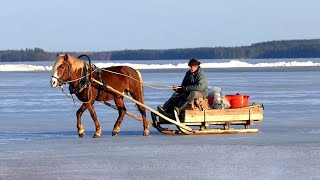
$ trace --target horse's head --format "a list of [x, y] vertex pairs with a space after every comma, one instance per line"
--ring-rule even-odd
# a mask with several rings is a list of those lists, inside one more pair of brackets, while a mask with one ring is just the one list
[[60, 86], [65, 83], [68, 83], [73, 78], [70, 76], [74, 76], [75, 74], [74, 72], [78, 69], [83, 67], [83, 62], [80, 60], [67, 54], [59, 55], [58, 53], [57, 56], [58, 58], [53, 67], [52, 70], [51, 87], [54, 88]]

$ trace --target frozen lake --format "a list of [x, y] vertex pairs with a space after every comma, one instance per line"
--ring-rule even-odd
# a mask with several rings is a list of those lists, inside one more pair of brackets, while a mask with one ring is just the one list
[[[117, 115], [116, 111], [101, 104], [96, 104], [97, 113], [103, 132], [101, 138], [95, 139], [91, 138], [94, 133], [94, 125], [87, 111], [83, 116], [83, 123], [87, 135], [83, 138], [78, 138], [75, 113], [80, 106], [79, 101], [74, 108], [72, 100], [67, 97], [58, 89], [51, 89], [49, 83], [51, 72], [0, 72], [0, 179], [179, 179], [320, 179], [320, 124], [319, 120], [320, 90], [319, 78], [320, 70], [317, 66], [311, 69], [285, 70], [214, 70], [206, 69], [209, 85], [221, 87], [224, 94], [230, 94], [241, 93], [250, 95], [250, 102], [264, 103], [265, 109], [265, 116], [264, 121], [256, 126], [260, 131], [256, 134], [208, 135], [200, 136], [164, 135], [152, 128], [149, 137], [142, 137], [142, 124], [129, 117], [123, 121], [120, 134], [114, 138], [110, 135]], [[179, 84], [184, 74], [184, 70], [174, 71], [156, 71], [144, 70], [142, 74], [144, 81], [150, 83], [158, 83], [166, 85]], [[145, 86], [145, 103], [153, 108], [161, 104], [173, 93], [167, 90], [156, 90]], [[132, 103], [127, 102], [127, 110], [139, 115]], [[147, 116], [150, 122], [150, 111]]]

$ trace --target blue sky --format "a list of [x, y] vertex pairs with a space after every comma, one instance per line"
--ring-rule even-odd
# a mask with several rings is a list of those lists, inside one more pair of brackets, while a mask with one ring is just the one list
[[320, 38], [320, 0], [315, 0], [9, 0], [1, 1], [0, 20], [0, 50], [33, 48], [38, 47], [48, 51], [102, 51], [132, 49], [161, 49], [207, 47], [227, 46], [227, 47], [247, 45], [258, 42], [277, 40], [300, 39], [313, 39]]

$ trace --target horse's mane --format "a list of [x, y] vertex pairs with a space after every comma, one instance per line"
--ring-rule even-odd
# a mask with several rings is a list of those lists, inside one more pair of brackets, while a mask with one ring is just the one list
[[84, 63], [83, 61], [79, 59], [69, 55], [69, 59], [68, 59], [71, 65], [71, 69], [70, 70], [71, 72], [75, 72], [76, 70], [81, 69], [84, 67]]
[[[71, 73], [73, 73], [79, 69], [81, 69], [85, 66], [84, 65], [83, 61], [74, 57], [70, 55], [68, 55], [68, 60], [71, 66], [70, 65], [70, 69]], [[52, 70], [57, 69], [58, 66], [64, 62], [64, 58], [65, 54], [57, 56], [59, 57], [55, 64], [54, 64], [53, 68], [54, 69]]]

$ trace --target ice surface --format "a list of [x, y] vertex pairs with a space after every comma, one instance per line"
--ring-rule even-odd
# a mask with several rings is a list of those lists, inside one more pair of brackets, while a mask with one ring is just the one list
[[68, 133], [64, 133], [64, 137], [52, 135], [46, 139], [39, 137], [34, 137], [17, 144], [9, 144], [1, 150], [0, 161], [0, 178], [5, 179], [298, 179], [318, 179], [320, 175], [319, 168], [320, 146], [319, 142], [315, 143], [308, 142], [304, 143], [287, 143], [281, 142], [277, 143], [259, 142], [255, 141], [255, 135], [245, 137], [241, 136], [220, 136], [216, 137], [200, 136], [173, 136], [153, 135], [149, 137], [144, 137], [140, 135], [123, 135], [116, 137], [107, 136], [99, 139], [86, 138], [80, 139]]
[[[86, 136], [80, 139], [77, 135], [75, 114], [81, 104], [76, 101], [76, 109], [71, 99], [62, 94], [60, 90], [51, 88], [49, 83], [51, 75], [49, 72], [1, 72], [0, 89], [0, 179], [138, 179], [255, 179], [320, 179], [320, 128], [319, 113], [320, 85], [318, 81], [320, 70], [300, 72], [219, 72], [211, 71], [207, 73], [209, 85], [221, 87], [224, 94], [243, 93], [250, 95], [250, 102], [264, 103], [264, 121], [253, 127], [259, 128], [259, 133], [255, 134], [210, 135], [200, 136], [164, 135], [152, 128], [150, 137], [142, 137], [142, 124], [129, 117], [124, 118], [119, 136], [112, 137], [111, 133], [117, 114], [114, 110], [98, 103], [94, 104], [103, 132], [102, 137], [98, 139], [91, 138], [94, 133], [94, 124], [88, 112], [83, 113], [82, 123], [86, 131]], [[144, 81], [170, 85], [180, 83], [185, 72], [150, 72], [142, 72]], [[154, 108], [165, 101], [173, 92], [145, 87], [145, 104]], [[133, 113], [139, 115], [134, 104], [126, 101], [126, 108]], [[151, 112], [147, 112], [149, 121]]]

